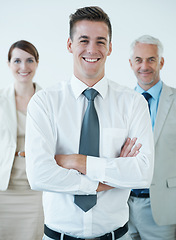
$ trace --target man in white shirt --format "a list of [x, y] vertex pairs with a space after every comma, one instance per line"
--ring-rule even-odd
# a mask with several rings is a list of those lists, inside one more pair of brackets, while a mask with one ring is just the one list
[[[153, 142], [150, 118], [146, 102], [141, 95], [132, 90], [123, 87], [105, 78], [105, 63], [112, 50], [111, 35], [111, 24], [108, 16], [103, 10], [97, 7], [85, 7], [78, 10], [70, 16], [70, 36], [67, 43], [68, 51], [73, 54], [74, 64], [74, 74], [69, 82], [61, 82], [53, 88], [41, 91], [33, 97], [28, 107], [26, 134], [27, 175], [32, 189], [43, 191], [43, 202], [45, 218], [45, 234], [44, 239], [64, 239], [68, 240], [96, 238], [102, 240], [129, 239], [127, 223], [129, 216], [129, 211], [127, 203], [131, 188], [149, 187], [152, 178], [153, 168]], [[83, 94], [87, 88], [98, 93], [94, 101], [99, 123], [99, 156], [79, 154], [81, 128], [85, 112], [90, 103]], [[75, 196], [96, 196], [96, 204], [85, 212], [75, 204]]]
[[154, 137], [155, 151], [155, 165], [152, 183], [149, 189], [133, 189], [129, 200], [130, 212], [129, 228], [132, 239], [138, 240], [141, 239], [149, 240], [153, 239], [158, 240], [176, 240], [176, 162], [175, 157], [176, 135], [176, 120], [175, 116], [176, 110], [176, 89], [167, 86], [160, 78], [160, 71], [163, 67], [164, 63], [163, 52], [163, 47], [160, 40], [149, 35], [144, 35], [134, 40], [131, 47], [130, 65], [137, 79], [137, 85], [135, 89], [137, 92], [151, 96], [148, 100], [150, 110], [150, 114]]

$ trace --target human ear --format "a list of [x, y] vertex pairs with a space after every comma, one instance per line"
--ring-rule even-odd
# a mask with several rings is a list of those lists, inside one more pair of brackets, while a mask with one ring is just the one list
[[67, 48], [70, 53], [72, 53], [72, 42], [71, 38], [68, 38], [67, 43]]
[[112, 51], [112, 42], [110, 42], [109, 47], [108, 55], [109, 57]]
[[160, 64], [160, 70], [163, 68], [164, 64], [164, 59], [165, 58], [161, 57]]
[[133, 68], [132, 64], [132, 60], [130, 58], [129, 61], [131, 68]]

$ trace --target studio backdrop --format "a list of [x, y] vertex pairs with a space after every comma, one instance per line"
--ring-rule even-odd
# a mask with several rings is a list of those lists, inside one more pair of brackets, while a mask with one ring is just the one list
[[34, 44], [38, 50], [40, 55], [39, 65], [35, 79], [42, 87], [49, 87], [59, 81], [64, 81], [70, 78], [72, 74], [72, 54], [68, 53], [66, 46], [69, 30], [69, 15], [74, 12], [78, 8], [86, 6], [100, 6], [104, 11], [108, 13], [112, 23], [113, 33], [112, 41], [113, 47], [112, 55], [108, 57], [106, 65], [106, 74], [110, 79], [134, 89], [136, 83], [136, 79], [129, 65], [129, 51], [131, 42], [141, 35], [148, 34], [160, 39], [164, 47], [164, 51], [165, 65], [161, 72], [161, 79], [167, 84], [176, 88], [176, 79], [175, 75], [176, 61], [176, 0], [64, 0], [9, 0], [0, 0], [0, 88], [3, 88], [13, 82], [13, 77], [7, 65], [7, 55], [10, 45], [19, 40], [27, 40]]

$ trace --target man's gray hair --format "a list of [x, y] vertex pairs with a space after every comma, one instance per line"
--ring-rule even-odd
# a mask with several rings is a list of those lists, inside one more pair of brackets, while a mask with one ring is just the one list
[[163, 46], [159, 39], [153, 37], [149, 35], [144, 35], [140, 37], [133, 41], [130, 47], [130, 59], [132, 60], [134, 53], [134, 49], [137, 43], [143, 43], [156, 45], [158, 49], [158, 53], [159, 61], [161, 60], [161, 57], [163, 57]]

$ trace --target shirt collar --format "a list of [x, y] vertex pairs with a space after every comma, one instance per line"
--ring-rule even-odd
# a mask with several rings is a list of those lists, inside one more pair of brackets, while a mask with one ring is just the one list
[[152, 87], [146, 91], [139, 86], [139, 85], [138, 83], [135, 89], [136, 91], [142, 94], [144, 92], [148, 92], [155, 100], [158, 99], [159, 96], [162, 89], [162, 85], [163, 85], [161, 80]]
[[[87, 85], [73, 75], [71, 79], [71, 87], [73, 92], [76, 99], [82, 94], [82, 92], [88, 88], [90, 88]], [[102, 98], [105, 98], [106, 95], [108, 90], [108, 81], [106, 77], [104, 76], [101, 80], [96, 83], [92, 88], [98, 91]]]

